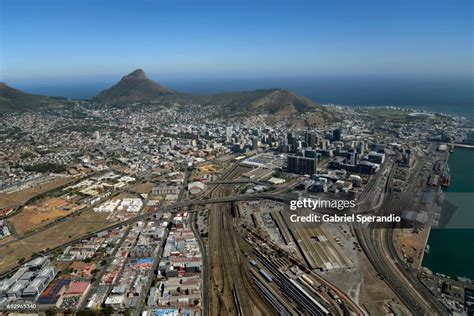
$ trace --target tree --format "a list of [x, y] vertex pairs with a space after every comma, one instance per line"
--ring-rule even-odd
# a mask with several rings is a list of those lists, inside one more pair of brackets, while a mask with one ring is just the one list
[[46, 310], [45, 313], [46, 316], [52, 316], [56, 315], [56, 311], [55, 313], [54, 309], [50, 308]]
[[91, 310], [81, 310], [76, 313], [76, 316], [90, 316], [101, 315], [100, 311], [99, 313], [95, 311]]
[[114, 313], [115, 312], [114, 308], [110, 306], [105, 306], [107, 307], [103, 308], [103, 313], [106, 315], [110, 315]]

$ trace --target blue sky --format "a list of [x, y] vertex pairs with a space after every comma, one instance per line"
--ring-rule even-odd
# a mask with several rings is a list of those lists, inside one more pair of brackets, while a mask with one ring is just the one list
[[116, 78], [136, 68], [142, 68], [153, 77], [179, 78], [207, 78], [356, 75], [387, 74], [448, 75], [473, 74], [473, 1], [438, 0], [316, 1], [186, 1], [132, 0], [126, 1], [76, 0], [62, 1], [40, 0], [0, 0], [1, 20], [0, 80], [8, 82], [37, 81], [59, 81]]

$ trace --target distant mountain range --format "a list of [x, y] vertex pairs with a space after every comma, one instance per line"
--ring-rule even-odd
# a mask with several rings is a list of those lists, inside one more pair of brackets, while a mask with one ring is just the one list
[[[311, 112], [323, 113], [322, 108], [307, 98], [296, 94], [285, 89], [271, 89], [211, 94], [193, 94], [181, 93], [165, 87], [149, 79], [142, 69], [138, 69], [124, 77], [112, 87], [101, 92], [91, 100], [99, 106], [104, 105], [120, 107], [132, 106], [138, 104], [145, 104], [155, 101], [166, 101], [185, 105], [192, 103], [218, 107], [229, 113], [263, 113], [272, 114], [282, 118], [289, 117], [295, 114]], [[49, 97], [29, 94], [12, 88], [3, 83], [0, 86], [0, 113], [31, 110], [54, 107], [58, 106], [60, 99]]]

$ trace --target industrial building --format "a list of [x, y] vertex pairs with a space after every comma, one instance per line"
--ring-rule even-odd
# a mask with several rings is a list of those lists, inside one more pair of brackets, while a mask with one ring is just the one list
[[57, 270], [50, 263], [49, 259], [43, 257], [39, 257], [25, 264], [13, 275], [9, 278], [4, 280], [0, 283], [0, 298], [8, 298], [8, 300], [23, 299], [36, 300], [54, 278], [57, 273]]

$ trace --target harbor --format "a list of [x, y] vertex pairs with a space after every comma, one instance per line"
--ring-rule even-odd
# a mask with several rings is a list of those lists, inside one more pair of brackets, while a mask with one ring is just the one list
[[474, 158], [474, 150], [466, 148], [459, 148], [458, 146], [450, 156], [448, 163], [449, 164], [450, 176], [449, 186], [445, 186], [444, 190], [444, 200], [441, 215], [439, 228], [432, 228], [430, 234], [428, 241], [427, 250], [423, 260], [423, 266], [428, 268], [437, 274], [448, 276], [452, 278], [463, 277], [474, 279], [474, 254], [472, 242], [474, 239], [474, 214], [472, 206], [472, 195], [474, 191], [474, 185], [472, 181], [472, 172], [471, 163]]

